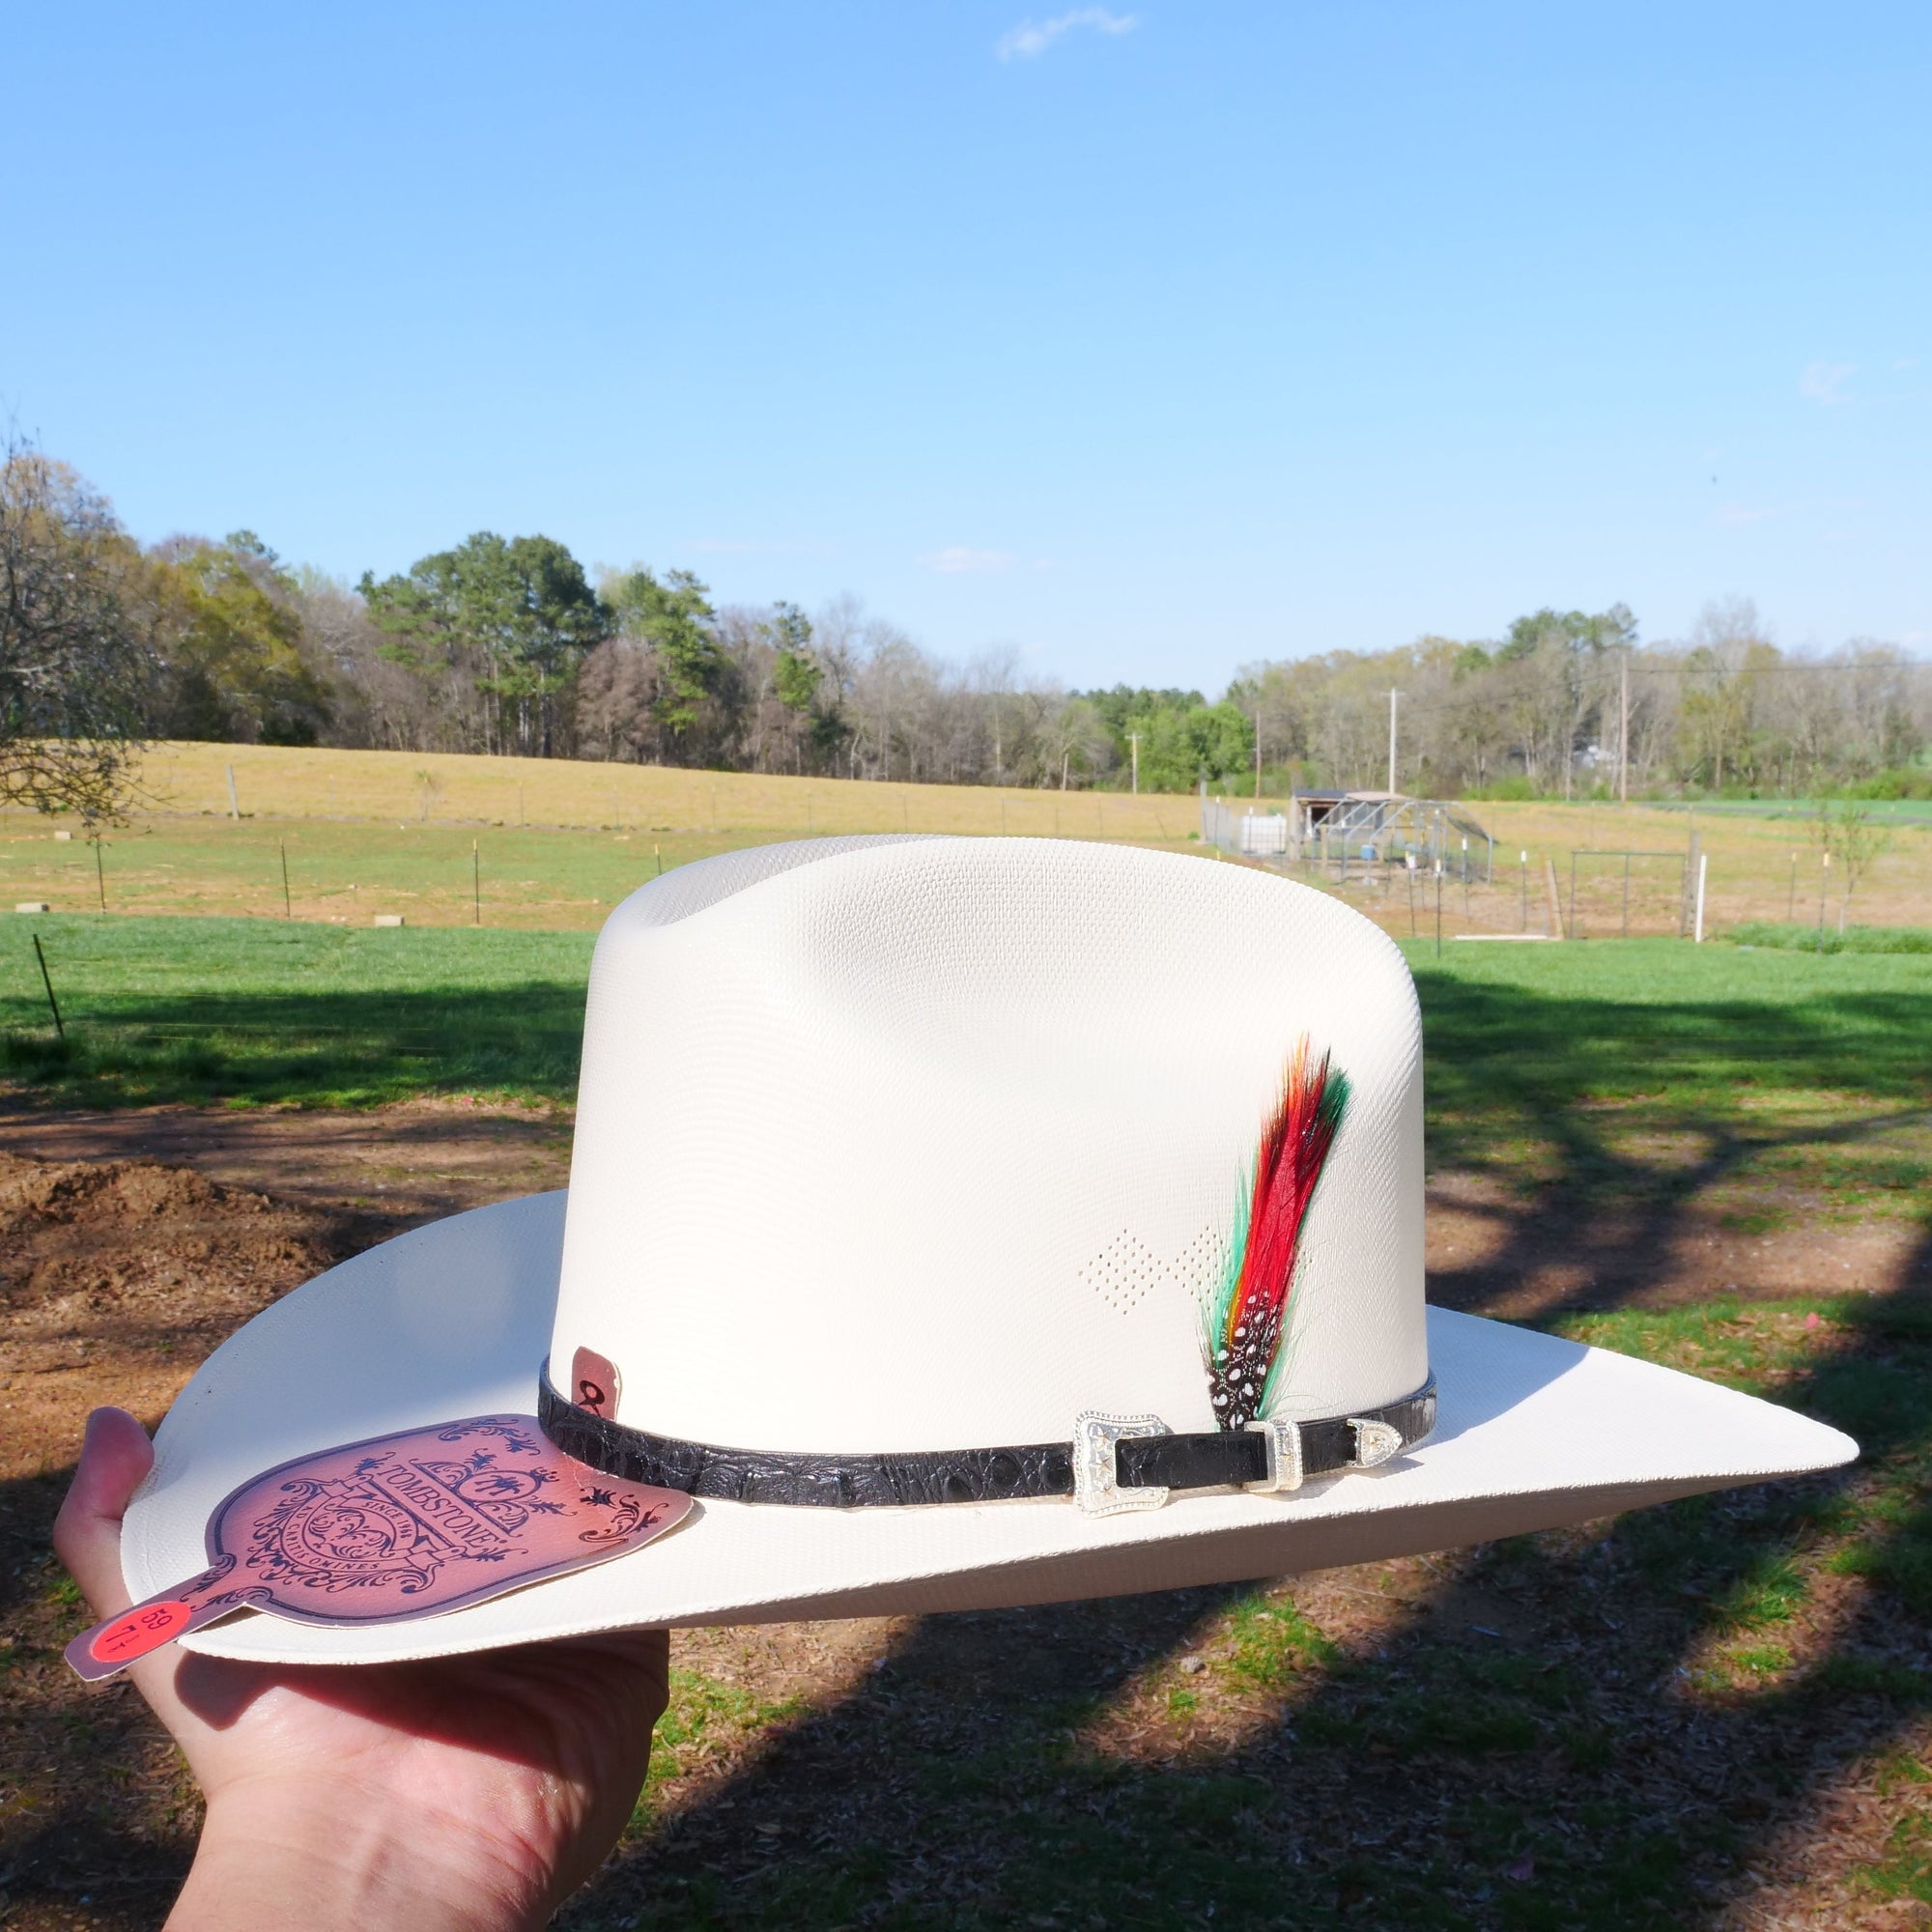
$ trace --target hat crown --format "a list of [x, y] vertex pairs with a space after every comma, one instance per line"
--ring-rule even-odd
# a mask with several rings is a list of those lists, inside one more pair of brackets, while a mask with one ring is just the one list
[[1081, 1410], [1156, 1414], [1177, 1431], [1216, 1426], [1202, 1351], [1202, 1311], [1245, 1231], [1244, 1186], [1299, 1042], [1347, 1076], [1349, 1100], [1301, 1227], [1275, 1406], [1284, 1415], [1332, 1415], [1399, 1400], [1424, 1380], [1420, 1027], [1407, 967], [1380, 931], [1329, 895], [1239, 867], [1132, 848], [1033, 839], [809, 840], [686, 866], [626, 899], [604, 927], [593, 962], [553, 1364], [590, 1348], [620, 1369], [619, 1421], [659, 1435], [765, 1451], [883, 1452], [1064, 1440]]

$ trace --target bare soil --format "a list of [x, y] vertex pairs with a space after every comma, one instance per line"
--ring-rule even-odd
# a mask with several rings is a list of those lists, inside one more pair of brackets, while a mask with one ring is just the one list
[[1819, 1293], [1894, 1293], [1932, 1286], [1932, 1242], [1918, 1211], [1848, 1211], [1815, 1190], [1783, 1186], [1734, 1187], [1726, 1197], [1673, 1199], [1663, 1204], [1613, 1202], [1583, 1209], [1562, 1188], [1528, 1206], [1490, 1177], [1450, 1171], [1432, 1176], [1427, 1192], [1427, 1259], [1430, 1299], [1437, 1304], [1508, 1319], [1530, 1319], [1561, 1308], [1672, 1307], [1703, 1303], [1724, 1294], [1769, 1299]]

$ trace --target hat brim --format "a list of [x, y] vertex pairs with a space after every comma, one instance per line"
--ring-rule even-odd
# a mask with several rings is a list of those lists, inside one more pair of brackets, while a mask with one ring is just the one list
[[[726, 1624], [1002, 1607], [1297, 1573], [1448, 1548], [1575, 1522], [1724, 1486], [1840, 1465], [1858, 1453], [1849, 1436], [1793, 1412], [1673, 1371], [1503, 1323], [1431, 1309], [1429, 1346], [1440, 1391], [1438, 1427], [1428, 1442], [1378, 1470], [1324, 1478], [1293, 1494], [1198, 1493], [1149, 1512], [1095, 1519], [1060, 1500], [840, 1511], [702, 1502], [676, 1531], [622, 1558], [443, 1615], [392, 1625], [328, 1629], [246, 1611], [185, 1640], [214, 1656], [287, 1663], [403, 1661], [628, 1627]], [[549, 1343], [560, 1262], [565, 1196], [554, 1192], [473, 1210], [393, 1239], [314, 1279], [250, 1321], [205, 1362], [159, 1428], [155, 1468], [128, 1513], [123, 1554], [127, 1583], [138, 1600], [201, 1570], [208, 1516], [232, 1490], [269, 1466], [334, 1444], [473, 1414], [533, 1410], [537, 1370]]]

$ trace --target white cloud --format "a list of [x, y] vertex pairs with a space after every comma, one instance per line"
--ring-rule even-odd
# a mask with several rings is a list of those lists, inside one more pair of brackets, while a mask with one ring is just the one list
[[923, 556], [921, 560], [929, 568], [941, 574], [965, 574], [983, 575], [1002, 574], [1013, 568], [1014, 558], [1010, 553], [995, 550], [977, 550], [962, 546], [952, 546]]
[[1717, 513], [1717, 521], [1719, 525], [1731, 527], [1743, 527], [1776, 517], [1779, 513], [1773, 509], [1755, 509], [1734, 504], [1722, 506]]
[[1825, 405], [1837, 405], [1851, 400], [1842, 387], [1857, 370], [1857, 364], [1814, 360], [1804, 369], [1799, 380], [1799, 392], [1802, 397]]
[[1093, 6], [1076, 9], [1039, 23], [1028, 18], [1000, 38], [995, 50], [1000, 61], [1037, 58], [1062, 37], [1074, 30], [1086, 28], [1109, 35], [1120, 35], [1132, 31], [1138, 22], [1134, 14], [1114, 14], [1105, 7]]

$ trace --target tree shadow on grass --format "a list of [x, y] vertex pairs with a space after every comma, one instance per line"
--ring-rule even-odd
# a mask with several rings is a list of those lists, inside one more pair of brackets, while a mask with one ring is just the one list
[[[1801, 1333], [1777, 1399], [1848, 1427], [1866, 1449], [1854, 1470], [1691, 1500], [1600, 1525], [1352, 1575], [1385, 1603], [1334, 1642], [1295, 1611], [1349, 1579], [921, 1620], [856, 1691], [769, 1728], [766, 1747], [711, 1796], [645, 1812], [631, 1844], [564, 1917], [575, 1927], [1147, 1926], [1730, 1928], [1816, 1844], [1870, 1869], [1829, 1878], [1839, 1918], [1861, 1893], [1932, 1896], [1932, 1839], [1902, 1806], [1890, 1840], [1841, 1853], [1846, 1828], [1818, 1824], [1843, 1785], [1874, 1785], [1932, 1712], [1931, 1315], [1923, 1298], [1904, 1291], [1819, 1303], [1825, 1323]], [[1559, 1149], [1559, 1171], [1523, 1195], [1521, 1217], [1548, 1233], [1652, 1180], [1609, 1149], [1586, 1103], [1654, 1094], [1660, 1125], [1711, 1132], [1721, 1157], [1646, 1199], [1645, 1240], [1665, 1242], [1724, 1166], [1738, 1090], [1758, 1078], [1800, 1094], [1862, 1094], [1890, 1117], [1924, 1101], [1932, 1002], [1899, 997], [1771, 1010], [1758, 1006], [1639, 1009], [1426, 983], [1437, 1156], [1503, 1161], [1526, 1133]], [[106, 1795], [150, 1732], [115, 1709], [70, 1724], [79, 1772], [27, 1831], [48, 1897], [70, 1897], [85, 1872], [161, 1868], [179, 1839], [142, 1851]], [[157, 1924], [167, 1901], [157, 1883], [109, 1922]], [[375, 1043], [394, 1021], [355, 1015]], [[1919, 1279], [1932, 1254], [1922, 1240], [1905, 1278]]]
[[19, 1025], [0, 1035], [0, 1073], [23, 1094], [87, 1106], [223, 1101], [366, 1106], [429, 1094], [486, 1091], [561, 1101], [575, 1098], [585, 991], [581, 983], [538, 980], [520, 985], [381, 991], [306, 990], [291, 993], [95, 999], [69, 1019], [65, 1038], [43, 1025]]
[[[1787, 1880], [1821, 1809], [1932, 1711], [1932, 1516], [1923, 1499], [1932, 1377], [1932, 1309], [1896, 1298], [1849, 1304], [1782, 1399], [1860, 1431], [1867, 1453], [1855, 1471], [1693, 1499], [1603, 1524], [1459, 1552], [1428, 1568], [1387, 1566], [1388, 1610], [1332, 1645], [1294, 1610], [1324, 1584], [1193, 1592], [919, 1622], [877, 1673], [831, 1708], [777, 1727], [763, 1756], [707, 1800], [653, 1824], [565, 1917], [571, 1927], [1176, 1927], [1204, 1925], [1662, 1928], [1737, 1924], [1766, 1867]], [[1907, 1826], [1889, 1868], [1836, 1876], [1831, 1895], [1847, 1909], [1861, 1888], [1932, 1884], [1932, 1839]], [[1199, 1649], [1208, 1668], [1184, 1675], [1175, 1660]]]
[[[1174, 1595], [919, 1623], [878, 1675], [839, 1703], [775, 1730], [769, 1749], [721, 1793], [653, 1825], [565, 1918], [572, 1926], [1333, 1926], [1670, 1928], [1730, 1925], [1820, 1814], [1932, 1711], [1932, 1513], [1925, 1504], [1932, 1401], [1932, 1305], [1903, 1287], [1887, 1295], [1838, 1297], [1775, 1390], [1778, 1400], [1847, 1427], [1866, 1449], [1854, 1470], [1689, 1500], [1604, 1524], [1456, 1553], [1426, 1570], [1388, 1565], [1399, 1602], [1337, 1649], [1300, 1619], [1293, 1586]], [[1643, 1258], [1661, 1254], [1703, 1193], [1767, 1144], [1853, 1139], [1922, 1110], [1932, 1069], [1932, 997], [1639, 1009], [1425, 979], [1435, 1154], [1504, 1162], [1525, 1137], [1554, 1149], [1557, 1170], [1523, 1194], [1510, 1240], [1536, 1254], [1607, 1207], [1624, 1208], [1623, 1267], [1582, 1298], [1598, 1309], [1641, 1293]], [[1708, 1151], [1679, 1175], [1618, 1155], [1589, 1103], [1644, 1097], [1659, 1127], [1698, 1133]], [[1770, 1089], [1804, 1096], [1866, 1095], [1865, 1120], [1767, 1132], [1739, 1122], [1739, 1095]], [[1904, 1813], [1888, 1863], [1833, 1881], [1841, 1908], [1863, 1887], [1932, 1896], [1932, 1844]], [[1174, 1660], [1199, 1646], [1211, 1660], [1199, 1676], [1179, 1674]], [[1902, 1281], [1932, 1270], [1932, 1244], [1921, 1239]], [[1486, 1623], [1457, 1611], [1473, 1595]]]
[[[1932, 984], [1925, 993], [1833, 995], [1784, 1005], [1731, 1001], [1640, 1005], [1542, 994], [1421, 971], [1416, 978], [1424, 1005], [1431, 1168], [1481, 1177], [1500, 1198], [1487, 1211], [1504, 1230], [1498, 1248], [1477, 1264], [1432, 1274], [1432, 1298], [1467, 1310], [1611, 1306], [1643, 1297], [1716, 1190], [1765, 1160], [1857, 1149], [1927, 1122], [1932, 1096]], [[1913, 1161], [1896, 1163], [1895, 1187], [1919, 1189], [1927, 1178]], [[1899, 1282], [1932, 1280], [1922, 1249]]]

